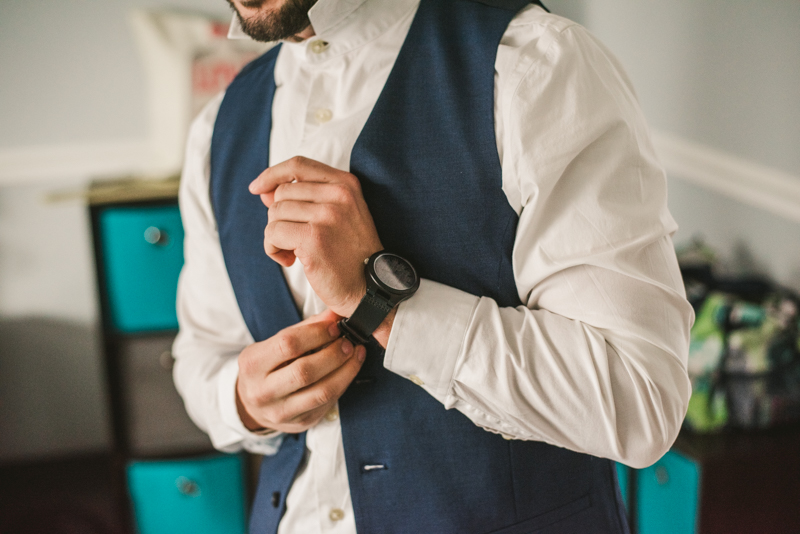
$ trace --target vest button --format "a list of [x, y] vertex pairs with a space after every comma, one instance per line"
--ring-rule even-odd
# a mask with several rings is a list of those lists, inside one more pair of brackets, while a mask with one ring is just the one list
[[322, 108], [315, 111], [315, 117], [320, 124], [329, 122], [332, 118], [332, 112], [330, 109]]
[[332, 408], [324, 417], [328, 422], [332, 422], [337, 420], [339, 418], [339, 414], [337, 409], [336, 408]]
[[411, 375], [408, 377], [410, 381], [419, 386], [425, 385], [424, 384], [424, 382], [417, 376], [415, 375]]
[[338, 521], [342, 520], [344, 517], [344, 511], [340, 509], [336, 508], [330, 510], [329, 515], [330, 520], [335, 522]]

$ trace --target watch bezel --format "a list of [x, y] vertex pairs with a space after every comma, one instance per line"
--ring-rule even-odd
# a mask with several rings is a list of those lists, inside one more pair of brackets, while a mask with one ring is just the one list
[[[366, 270], [370, 278], [378, 287], [382, 291], [394, 296], [400, 296], [413, 295], [419, 287], [420, 283], [420, 277], [411, 263], [403, 257], [394, 253], [383, 250], [371, 255], [366, 266]], [[391, 256], [399, 259], [409, 268], [414, 275], [414, 283], [410, 288], [401, 290], [393, 288], [382, 281], [375, 270], [375, 262], [383, 256]]]

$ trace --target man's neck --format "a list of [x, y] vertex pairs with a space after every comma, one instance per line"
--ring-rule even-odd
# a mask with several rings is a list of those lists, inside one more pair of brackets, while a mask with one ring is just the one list
[[288, 41], [297, 43], [305, 40], [315, 35], [314, 29], [310, 24], [306, 28], [299, 33], [292, 36], [286, 39]]

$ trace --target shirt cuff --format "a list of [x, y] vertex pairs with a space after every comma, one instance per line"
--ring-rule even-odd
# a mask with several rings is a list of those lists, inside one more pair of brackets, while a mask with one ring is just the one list
[[418, 384], [443, 403], [450, 389], [454, 372], [471, 319], [479, 301], [478, 297], [439, 283], [423, 279], [415, 295], [399, 306], [391, 331], [384, 360], [385, 368]]
[[278, 450], [283, 438], [283, 433], [277, 432], [266, 436], [251, 432], [245, 427], [239, 416], [236, 404], [236, 383], [238, 376], [238, 360], [234, 358], [227, 362], [220, 370], [217, 383], [220, 414], [223, 423], [241, 437], [244, 448], [250, 452], [267, 455], [275, 454]]

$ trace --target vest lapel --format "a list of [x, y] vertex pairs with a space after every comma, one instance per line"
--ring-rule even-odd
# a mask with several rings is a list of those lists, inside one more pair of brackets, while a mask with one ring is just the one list
[[[219, 111], [212, 138], [211, 169], [211, 198], [216, 217], [223, 254], [234, 291], [246, 324], [256, 341], [267, 339], [282, 329], [299, 321], [300, 316], [287, 285], [280, 266], [266, 255], [263, 247], [264, 229], [267, 224], [267, 209], [258, 197], [248, 192], [248, 184], [269, 166], [269, 144], [271, 125], [271, 109], [275, 91], [274, 66], [280, 46], [277, 46], [243, 70], [228, 90]], [[252, 103], [243, 107], [242, 102]]]

